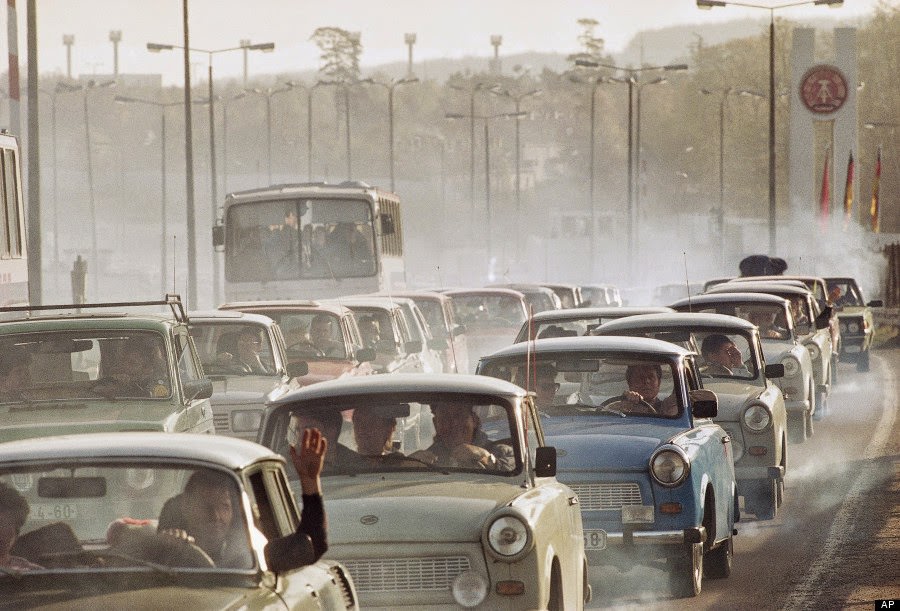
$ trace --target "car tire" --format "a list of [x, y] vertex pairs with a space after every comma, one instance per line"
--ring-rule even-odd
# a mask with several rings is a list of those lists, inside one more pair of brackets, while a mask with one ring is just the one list
[[700, 594], [702, 589], [702, 580], [704, 571], [703, 564], [704, 556], [702, 542], [693, 544], [684, 544], [681, 555], [667, 560], [671, 565], [669, 573], [669, 584], [672, 595], [676, 598], [685, 598], [694, 597]]
[[813, 415], [809, 412], [804, 412], [804, 435], [806, 440], [814, 436], [814, 426]]
[[555, 560], [552, 567], [548, 603], [547, 607], [548, 611], [563, 611], [565, 608], [565, 601], [563, 596], [562, 581], [559, 565]]
[[867, 350], [859, 353], [856, 364], [857, 372], [868, 372], [870, 369], [870, 358], [869, 351]]
[[807, 437], [806, 418], [806, 414], [794, 414], [792, 413], [788, 415], [788, 430], [789, 442], [797, 444], [802, 443], [806, 441]]
[[815, 401], [816, 409], [812, 417], [814, 420], [821, 421], [827, 415], [828, 409], [828, 395], [823, 391], [816, 391], [815, 396]]
[[710, 551], [705, 555], [703, 568], [704, 572], [704, 577], [712, 579], [720, 579], [729, 577], [732, 571], [733, 561], [733, 535], [717, 547]]
[[756, 492], [756, 497], [753, 503], [754, 512], [758, 520], [765, 521], [774, 519], [777, 514], [779, 481], [778, 479], [760, 480], [754, 487]]

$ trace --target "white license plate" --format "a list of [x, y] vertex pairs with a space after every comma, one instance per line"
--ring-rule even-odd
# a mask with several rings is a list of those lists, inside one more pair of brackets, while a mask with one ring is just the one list
[[62, 503], [60, 504], [32, 504], [29, 516], [30, 519], [47, 520], [66, 520], [78, 518], [77, 504]]
[[862, 349], [858, 346], [846, 346], [844, 350], [848, 353], [859, 353]]
[[599, 530], [584, 530], [584, 546], [586, 550], [602, 550], [607, 548], [607, 535], [606, 531], [597, 529]]

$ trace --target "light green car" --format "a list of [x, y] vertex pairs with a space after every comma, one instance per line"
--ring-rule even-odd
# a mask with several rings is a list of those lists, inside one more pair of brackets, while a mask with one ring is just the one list
[[869, 370], [870, 364], [869, 352], [875, 332], [875, 326], [872, 308], [883, 307], [883, 300], [865, 301], [855, 279], [848, 277], [827, 277], [826, 280], [832, 305], [836, 309], [839, 322], [842, 340], [840, 354], [840, 361], [855, 362], [858, 371], [865, 372]]
[[[126, 303], [0, 308], [3, 321], [0, 325], [0, 442], [43, 436], [87, 432], [147, 431], [215, 433], [211, 404], [212, 384], [205, 376], [188, 329], [187, 320], [179, 298], [173, 295], [163, 301]], [[159, 311], [160, 305], [166, 307], [166, 313], [150, 313], [148, 307]]]

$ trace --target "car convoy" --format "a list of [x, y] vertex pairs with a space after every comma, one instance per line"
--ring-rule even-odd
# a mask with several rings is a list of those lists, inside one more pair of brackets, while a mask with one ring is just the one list
[[[71, 584], [66, 600], [85, 606], [134, 605], [150, 586], [159, 603], [190, 595], [202, 607], [285, 605], [289, 608], [581, 608], [592, 599], [588, 567], [663, 563], [675, 598], [700, 595], [704, 578], [726, 578], [731, 574], [736, 526], [748, 514], [770, 521], [783, 503], [789, 446], [812, 438], [814, 419], [825, 417], [839, 359], [855, 361], [860, 372], [868, 369], [874, 302], [864, 303], [853, 278], [777, 277], [720, 280], [705, 292], [662, 306], [621, 306], [616, 287], [552, 284], [418, 291], [409, 289], [312, 301], [283, 299], [226, 303], [214, 312], [186, 312], [176, 294], [159, 301], [0, 308], [0, 484], [14, 488], [30, 505], [17, 553], [37, 569], [0, 571], [0, 590], [19, 607], [47, 604], [47, 584]], [[233, 486], [242, 565], [225, 567], [157, 532], [164, 503], [183, 492], [191, 474], [207, 469], [220, 474]], [[266, 560], [265, 544], [297, 529], [299, 481], [284, 465], [300, 430], [318, 427], [330, 442], [323, 475], [330, 544], [326, 559], [305, 566], [272, 568]], [[733, 360], [722, 366], [714, 352], [729, 350]]]

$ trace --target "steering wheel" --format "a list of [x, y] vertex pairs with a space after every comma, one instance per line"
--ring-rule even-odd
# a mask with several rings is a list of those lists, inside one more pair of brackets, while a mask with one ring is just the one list
[[[614, 396], [602, 402], [599, 407], [600, 409], [608, 407], [612, 409], [611, 405], [616, 404], [631, 404], [632, 402], [628, 401], [622, 396]], [[645, 400], [641, 399], [636, 405], [644, 405], [649, 409], [651, 413], [656, 414], [658, 413], [654, 406]], [[616, 410], [619, 411], [631, 411], [630, 408], [625, 410]]]
[[155, 533], [153, 537], [142, 545], [141, 559], [169, 566], [184, 568], [215, 568], [215, 563], [209, 555], [200, 547], [194, 543], [165, 533]]
[[319, 348], [309, 340], [302, 340], [287, 346], [287, 352], [297, 352], [318, 357], [325, 357], [326, 355], [324, 351]]

